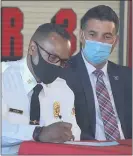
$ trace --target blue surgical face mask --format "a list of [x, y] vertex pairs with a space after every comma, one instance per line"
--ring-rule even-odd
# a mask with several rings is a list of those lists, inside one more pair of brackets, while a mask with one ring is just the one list
[[85, 40], [85, 46], [82, 50], [84, 56], [87, 61], [93, 64], [100, 64], [108, 60], [109, 57], [111, 52], [112, 46], [112, 44], [109, 44], [95, 41]]

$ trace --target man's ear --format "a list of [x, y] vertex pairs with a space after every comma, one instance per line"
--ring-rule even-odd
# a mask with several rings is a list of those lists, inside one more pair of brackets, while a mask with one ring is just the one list
[[119, 36], [117, 34], [115, 41], [113, 45], [115, 48], [116, 45], [119, 41]]
[[28, 53], [33, 56], [36, 56], [37, 54], [37, 47], [34, 41], [30, 41], [29, 48], [28, 49]]
[[37, 46], [35, 42], [34, 41], [30, 41], [29, 47], [28, 50], [29, 55], [33, 56], [32, 57], [32, 61], [33, 61], [35, 65], [37, 65], [39, 61], [39, 58], [37, 50]]
[[85, 45], [85, 39], [83, 30], [80, 30], [80, 39], [81, 47], [84, 47]]
[[79, 38], [81, 43], [83, 44], [84, 43], [84, 39], [83, 32], [80, 28], [79, 34]]
[[112, 53], [116, 45], [119, 41], [119, 36], [117, 35], [114, 42], [112, 46], [111, 53]]

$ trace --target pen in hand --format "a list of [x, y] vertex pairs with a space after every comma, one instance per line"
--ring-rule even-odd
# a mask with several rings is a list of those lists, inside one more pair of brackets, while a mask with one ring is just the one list
[[62, 117], [61, 115], [58, 115], [59, 119], [63, 122]]

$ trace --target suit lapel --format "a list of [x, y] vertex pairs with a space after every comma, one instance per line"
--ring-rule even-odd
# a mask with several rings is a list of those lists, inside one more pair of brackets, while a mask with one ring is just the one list
[[112, 92], [114, 99], [115, 104], [119, 119], [120, 119], [121, 125], [124, 132], [126, 128], [126, 127], [123, 126], [126, 125], [122, 123], [126, 122], [124, 120], [124, 91], [123, 93], [124, 88], [123, 88], [124, 86], [122, 82], [122, 78], [120, 74], [119, 70], [116, 69], [119, 68], [112, 63], [110, 61], [108, 64], [108, 73], [110, 81]]
[[[83, 60], [81, 54], [82, 53], [78, 54], [77, 61], [77, 65], [76, 70], [77, 70], [76, 72], [79, 76], [82, 84], [85, 96], [87, 103], [86, 101], [84, 109], [85, 111], [86, 112], [85, 108], [86, 109], [88, 109], [88, 114], [86, 114], [86, 119], [88, 120], [88, 124], [90, 124], [92, 129], [92, 132], [91, 132], [94, 137], [95, 137], [95, 127], [96, 121], [95, 112], [95, 108], [94, 97], [92, 88], [89, 76]], [[89, 117], [89, 121], [88, 119]]]

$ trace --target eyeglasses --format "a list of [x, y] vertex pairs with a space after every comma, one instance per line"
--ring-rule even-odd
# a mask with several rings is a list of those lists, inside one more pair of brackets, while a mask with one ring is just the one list
[[42, 47], [35, 41], [34, 41], [38, 47], [42, 50], [47, 54], [48, 54], [48, 61], [51, 63], [56, 63], [60, 62], [60, 66], [64, 68], [65, 67], [67, 66], [68, 59], [62, 59], [58, 56], [50, 53]]

